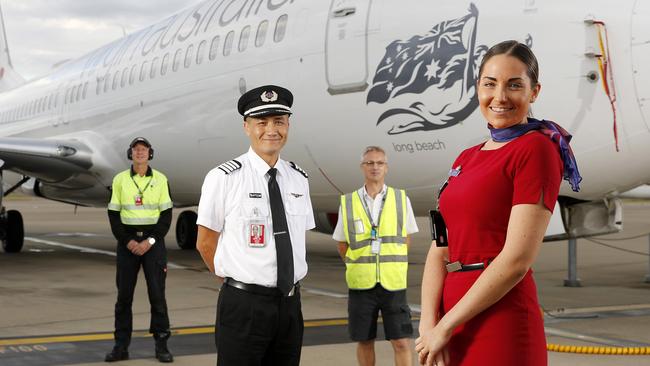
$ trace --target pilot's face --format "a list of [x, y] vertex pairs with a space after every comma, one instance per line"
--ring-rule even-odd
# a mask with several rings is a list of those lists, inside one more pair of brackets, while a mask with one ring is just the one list
[[147, 162], [148, 161], [149, 153], [149, 147], [148, 147], [142, 143], [138, 143], [133, 147], [131, 148], [132, 154], [132, 159], [134, 163], [142, 164]]
[[540, 89], [540, 84], [533, 86], [531, 81], [527, 74], [527, 68], [525, 64], [515, 57], [506, 55], [496, 55], [489, 59], [484, 66], [482, 73], [478, 82], [478, 97], [481, 111], [483, 115], [494, 128], [506, 128], [526, 121], [530, 105], [538, 96]]
[[386, 157], [384, 153], [377, 151], [370, 151], [364, 155], [364, 157], [361, 163], [361, 168], [365, 178], [366, 182], [376, 182], [383, 183], [383, 182], [388, 170]]
[[245, 118], [244, 127], [245, 131], [250, 140], [251, 146], [255, 152], [261, 155], [278, 155], [287, 140], [289, 127], [289, 119], [288, 115], [278, 115], [276, 116], [250, 117]]

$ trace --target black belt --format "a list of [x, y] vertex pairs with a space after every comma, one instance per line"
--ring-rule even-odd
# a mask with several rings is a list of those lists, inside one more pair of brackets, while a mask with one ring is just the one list
[[[269, 287], [251, 284], [244, 283], [233, 279], [229, 277], [226, 277], [224, 283], [227, 285], [248, 292], [259, 295], [268, 296], [275, 296], [279, 297], [283, 296], [282, 292], [276, 287]], [[300, 284], [296, 283], [291, 290], [287, 296], [289, 297], [293, 296], [299, 292]]]
[[483, 262], [470, 264], [463, 264], [458, 261], [454, 261], [456, 262], [447, 263], [446, 266], [447, 272], [463, 272], [467, 271], [480, 270], [485, 268], [486, 267], [484, 263]]

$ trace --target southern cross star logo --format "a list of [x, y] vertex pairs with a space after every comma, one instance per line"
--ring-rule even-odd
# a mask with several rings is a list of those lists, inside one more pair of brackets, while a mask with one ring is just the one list
[[487, 50], [485, 45], [476, 46], [476, 28], [478, 17], [478, 10], [472, 2], [467, 14], [459, 18], [444, 21], [433, 26], [427, 33], [414, 36], [407, 40], [396, 40], [388, 45], [384, 56], [377, 66], [372, 85], [367, 94], [367, 104], [374, 103], [383, 104], [389, 101], [391, 105], [401, 106], [387, 110], [378, 117], [377, 124], [391, 125], [387, 134], [398, 134], [416, 131], [428, 131], [450, 127], [466, 119], [478, 106], [476, 91], [476, 84], [479, 62]]

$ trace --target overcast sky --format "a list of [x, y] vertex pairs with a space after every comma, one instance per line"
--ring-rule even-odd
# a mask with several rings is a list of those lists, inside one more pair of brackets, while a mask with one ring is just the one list
[[0, 4], [3, 14], [12, 62], [17, 72], [27, 79], [47, 73], [53, 65], [64, 60], [78, 57], [107, 43], [123, 36], [123, 28], [128, 33], [140, 29], [196, 3], [201, 0], [24, 0], [0, 0]]

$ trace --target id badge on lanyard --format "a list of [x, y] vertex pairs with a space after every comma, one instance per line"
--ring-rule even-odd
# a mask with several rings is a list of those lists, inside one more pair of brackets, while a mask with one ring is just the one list
[[246, 235], [248, 246], [252, 248], [262, 248], [266, 246], [267, 242], [265, 233], [266, 223], [266, 219], [260, 215], [259, 211], [256, 207], [253, 212], [254, 216], [245, 220], [246, 224]]
[[377, 226], [373, 225], [371, 231], [371, 250], [372, 254], [379, 254], [381, 245], [381, 240], [378, 236], [377, 230], [378, 232], [378, 230]]
[[143, 204], [143, 198], [141, 194], [136, 194], [134, 197], [134, 201], [136, 206], [142, 206]]

